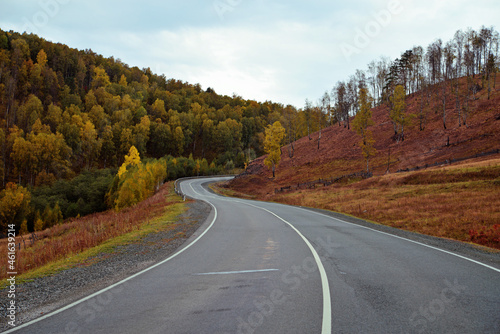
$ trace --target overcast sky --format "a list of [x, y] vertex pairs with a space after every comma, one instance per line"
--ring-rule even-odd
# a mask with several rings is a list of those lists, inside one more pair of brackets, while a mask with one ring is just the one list
[[150, 67], [154, 72], [194, 84], [199, 82], [204, 90], [210, 86], [219, 94], [231, 95], [235, 93], [246, 99], [267, 100], [303, 107], [306, 98], [315, 102], [339, 80], [345, 80], [358, 69], [365, 70], [370, 61], [385, 56], [395, 59], [404, 51], [416, 45], [426, 46], [438, 38], [450, 40], [456, 30], [469, 27], [478, 30], [482, 25], [500, 27], [500, 0], [350, 0], [346, 1], [318, 0], [301, 1], [293, 0], [144, 0], [140, 1], [116, 0], [2, 0], [0, 7], [0, 29], [32, 32], [52, 42], [60, 42], [79, 49], [90, 49], [107, 57], [113, 56], [132, 66]]

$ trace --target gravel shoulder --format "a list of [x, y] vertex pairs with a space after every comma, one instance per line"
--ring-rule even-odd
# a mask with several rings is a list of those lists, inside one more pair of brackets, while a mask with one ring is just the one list
[[[211, 212], [211, 208], [207, 203], [200, 201], [194, 201], [187, 204], [188, 210], [179, 216], [178, 226], [173, 230], [150, 234], [135, 243], [117, 248], [113, 254], [102, 254], [95, 259], [96, 263], [87, 266], [77, 267], [60, 272], [52, 276], [44, 277], [18, 285], [17, 290], [16, 303], [18, 308], [16, 318], [17, 325], [27, 322], [71, 303], [124, 279], [163, 260], [173, 253], [191, 238], [195, 238], [207, 227], [207, 219]], [[360, 225], [408, 239], [430, 246], [439, 248], [489, 265], [496, 268], [500, 268], [500, 252], [482, 247], [451, 240], [423, 235], [369, 222], [353, 217], [334, 212], [316, 209], [306, 208], [347, 222]], [[0, 294], [0, 312], [4, 318], [9, 300], [5, 289]], [[2, 322], [0, 326], [0, 331], [8, 330], [7, 324]]]
[[[198, 229], [205, 223], [211, 211], [211, 207], [206, 203], [199, 201], [187, 203], [188, 210], [179, 216], [176, 229], [150, 234], [135, 243], [119, 247], [111, 254], [102, 254], [93, 259], [95, 263], [87, 266], [76, 267], [62, 271], [51, 276], [39, 278], [17, 285], [16, 290], [16, 303], [17, 307], [16, 324], [20, 325], [71, 303], [122, 280], [151, 266], [163, 260], [173, 253], [189, 239], [196, 234]], [[5, 320], [9, 301], [6, 288], [0, 292], [0, 312]], [[10, 328], [3, 321], [0, 325], [0, 332]]]

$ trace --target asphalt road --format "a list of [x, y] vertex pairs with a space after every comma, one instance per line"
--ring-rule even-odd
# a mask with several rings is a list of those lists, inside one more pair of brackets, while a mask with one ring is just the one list
[[173, 256], [145, 271], [18, 329], [18, 333], [500, 333], [500, 269], [444, 250], [347, 222], [310, 210], [282, 205], [222, 197], [210, 192], [202, 186], [213, 179], [184, 180], [180, 187], [188, 196], [206, 201], [213, 206], [211, 215], [199, 231]]

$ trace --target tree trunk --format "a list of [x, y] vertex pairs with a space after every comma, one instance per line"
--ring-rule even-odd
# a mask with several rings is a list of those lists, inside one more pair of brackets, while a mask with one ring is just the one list
[[388, 174], [390, 170], [390, 160], [391, 148], [389, 147], [388, 157], [388, 161], [387, 166], [386, 174]]
[[458, 113], [459, 128], [461, 125], [461, 111], [459, 95], [459, 80], [457, 76], [456, 87], [456, 109]]
[[443, 81], [442, 88], [442, 95], [443, 113], [443, 123], [444, 129], [448, 128], [446, 126], [446, 85], [445, 81]]
[[470, 77], [468, 77], [467, 80], [467, 88], [466, 101], [466, 105], [463, 116], [463, 125], [466, 126], [468, 125], [466, 123], [469, 111], [469, 107], [470, 93], [471, 88], [469, 85]]
[[491, 89], [491, 85], [490, 74], [489, 72], [487, 76], [488, 86], [488, 100], [490, 100]]

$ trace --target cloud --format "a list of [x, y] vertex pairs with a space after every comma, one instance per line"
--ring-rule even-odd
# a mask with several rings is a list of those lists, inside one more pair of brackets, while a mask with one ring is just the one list
[[[478, 30], [483, 23], [488, 26], [498, 22], [499, 0], [479, 0], [475, 2], [464, 0], [398, 0], [404, 10], [390, 18], [390, 22], [370, 37], [368, 43], [349, 59], [342, 53], [341, 44], [353, 44], [358, 33], [377, 21], [376, 16], [396, 0], [357, 0], [340, 2], [327, 0], [256, 0], [164, 1], [146, 0], [139, 2], [128, 0], [97, 1], [51, 0], [3, 0], [0, 16], [0, 28], [22, 31], [28, 19], [39, 35], [49, 40], [82, 49], [88, 48], [107, 57], [113, 56], [132, 66], [147, 67], [170, 78], [201, 84], [204, 88], [211, 87], [221, 94], [237, 93], [247, 99], [268, 100], [302, 107], [306, 98], [314, 101], [339, 80], [345, 80], [358, 69], [365, 69], [369, 62], [384, 55], [394, 59], [407, 49], [417, 45], [425, 47], [438, 38], [449, 40], [456, 30], [471, 27]], [[33, 23], [35, 17], [42, 18], [44, 13], [49, 19], [39, 25]], [[227, 5], [222, 13], [219, 4]]]
[[[154, 71], [163, 72], [168, 76], [194, 83], [200, 83], [205, 89], [209, 86], [224, 94], [236, 93], [249, 99], [268, 100], [274, 91], [286, 91], [290, 84], [290, 79], [297, 80], [295, 73], [305, 72], [316, 73], [314, 67], [327, 62], [331, 51], [326, 50], [329, 44], [325, 42], [323, 51], [314, 42], [314, 38], [322, 38], [317, 30], [299, 23], [278, 22], [271, 32], [266, 29], [255, 30], [241, 27], [233, 29], [217, 28], [203, 29], [191, 28], [174, 31], [162, 31], [152, 35], [144, 35], [136, 33], [126, 33], [118, 35], [116, 48], [124, 50], [142, 50], [135, 57], [121, 60], [134, 63], [147, 63]], [[314, 62], [303, 61], [312, 53], [318, 53]]]

